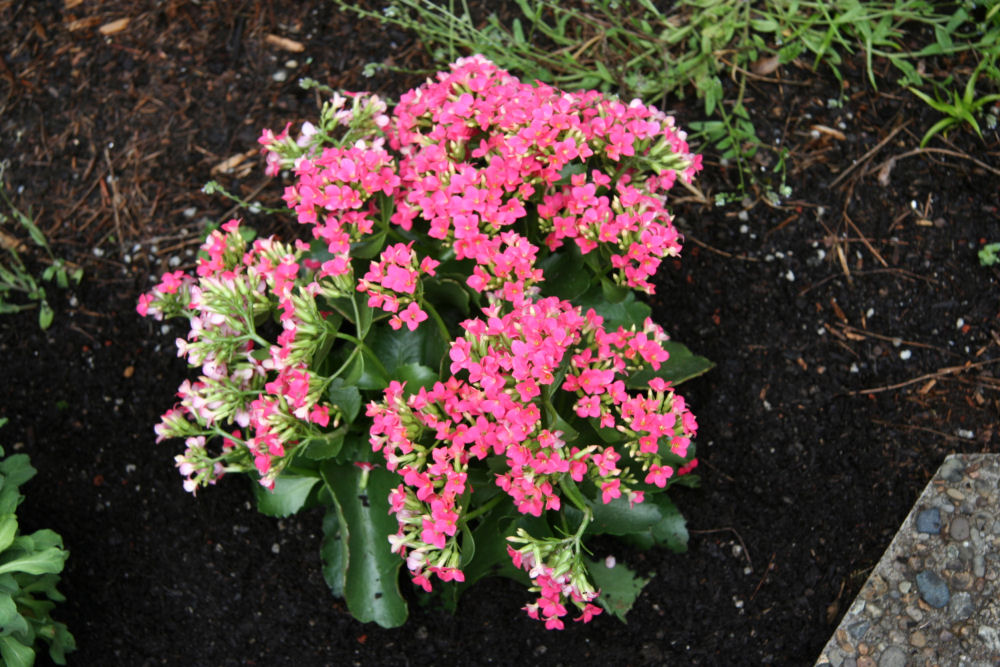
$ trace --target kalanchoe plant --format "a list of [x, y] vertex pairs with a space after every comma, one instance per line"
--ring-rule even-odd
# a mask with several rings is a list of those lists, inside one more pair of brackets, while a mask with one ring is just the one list
[[[179, 353], [202, 374], [181, 384], [177, 403], [155, 428], [159, 438], [185, 438], [186, 451], [175, 460], [191, 493], [233, 471], [257, 478], [258, 508], [279, 517], [316, 504], [327, 507], [322, 551], [326, 581], [359, 619], [394, 627], [408, 614], [396, 582], [403, 562], [413, 582], [428, 592], [436, 585], [451, 606], [462, 589], [488, 573], [523, 579], [539, 597], [524, 609], [551, 628], [561, 628], [570, 607], [586, 622], [606, 607], [621, 616], [641, 586], [625, 569], [587, 558], [583, 539], [598, 532], [627, 536], [642, 546], [685, 547], [684, 522], [663, 491], [674, 483], [693, 483], [695, 418], [673, 386], [712, 366], [670, 339], [632, 292], [654, 292], [652, 278], [663, 258], [679, 255], [681, 240], [663, 203], [675, 178], [690, 180], [701, 167], [672, 118], [653, 108], [592, 92], [568, 94], [547, 86], [524, 84], [481, 57], [471, 57], [403, 97], [392, 111], [374, 94], [337, 94], [324, 106], [318, 124], [305, 123], [298, 134], [265, 130], [261, 138], [269, 175], [291, 174], [283, 198], [312, 239], [283, 243], [271, 237], [250, 242], [235, 219], [210, 234], [194, 275], [173, 271], [139, 301], [142, 315], [189, 318], [190, 334], [177, 341]], [[616, 588], [614, 607], [601, 597], [596, 580]]]

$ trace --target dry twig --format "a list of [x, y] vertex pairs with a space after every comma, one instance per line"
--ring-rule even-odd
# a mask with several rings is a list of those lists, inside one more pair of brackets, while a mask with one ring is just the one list
[[923, 382], [930, 379], [936, 379], [958, 374], [973, 368], [978, 368], [993, 363], [1000, 362], [1000, 359], [993, 359], [980, 362], [969, 362], [963, 365], [943, 368], [931, 373], [926, 374], [895, 384], [849, 392], [849, 395], [866, 395], [884, 392], [902, 388], [917, 383]]

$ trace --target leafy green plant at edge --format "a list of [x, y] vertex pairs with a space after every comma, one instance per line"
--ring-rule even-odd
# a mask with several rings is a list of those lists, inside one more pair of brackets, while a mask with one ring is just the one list
[[979, 250], [978, 255], [981, 266], [992, 266], [1000, 262], [1000, 256], [997, 254], [1000, 253], [1000, 243], [991, 243], [984, 246]]
[[[26, 454], [15, 454], [0, 459], [0, 657], [6, 667], [29, 667], [34, 664], [36, 655], [34, 646], [40, 638], [48, 644], [50, 657], [55, 664], [66, 665], [65, 654], [76, 649], [75, 640], [64, 624], [53, 620], [50, 614], [56, 603], [65, 599], [56, 587], [69, 552], [64, 549], [61, 537], [51, 530], [41, 529], [29, 535], [20, 534], [16, 510], [24, 498], [18, 488], [36, 474]], [[0, 428], [8, 420], [0, 418]]]
[[[691, 90], [703, 103], [706, 120], [688, 123], [697, 133], [693, 136], [711, 143], [721, 158], [737, 165], [740, 193], [751, 187], [762, 189], [768, 201], [775, 202], [789, 193], [783, 189], [785, 161], [779, 158], [775, 169], [779, 185], [772, 184], [754, 171], [752, 157], [759, 151], [784, 150], [760, 139], [745, 107], [747, 79], [768, 77], [755, 71], [760, 64], [772, 63], [761, 71], [792, 63], [808, 52], [814, 71], [824, 64], [841, 80], [842, 53], [863, 52], [868, 82], [876, 89], [875, 58], [885, 59], [899, 72], [903, 86], [924, 86], [926, 77], [915, 64], [922, 59], [971, 52], [995, 57], [1000, 51], [1000, 3], [988, 3], [983, 18], [976, 20], [974, 4], [962, 2], [952, 11], [926, 0], [886, 0], [877, 2], [809, 0], [750, 2], [743, 0], [681, 0], [662, 11], [649, 0], [593, 0], [576, 6], [547, 0], [514, 0], [521, 14], [505, 22], [492, 13], [476, 26], [466, 1], [392, 0], [379, 12], [336, 0], [340, 8], [413, 31], [440, 65], [459, 56], [479, 52], [510, 71], [566, 89], [596, 88], [660, 104], [670, 94], [682, 99]], [[928, 29], [934, 40], [914, 51], [904, 37], [918, 35], [920, 26]], [[963, 115], [971, 103], [957, 96], [957, 122], [969, 122]], [[737, 84], [734, 92], [727, 95], [724, 82], [728, 78]]]
[[[39, 309], [38, 320], [41, 329], [48, 329], [55, 315], [47, 299], [46, 290], [27, 268], [19, 253], [24, 247], [17, 239], [0, 231], [0, 243], [7, 252], [8, 262], [0, 262], [0, 314], [17, 312], [36, 307]], [[54, 280], [59, 287], [65, 289], [70, 282], [79, 283], [82, 277], [82, 269], [54, 256], [44, 235], [28, 215], [16, 208], [8, 196], [2, 182], [3, 170], [0, 168], [0, 196], [10, 212], [10, 217], [0, 210], [0, 227], [4, 227], [13, 219], [26, 231], [34, 244], [46, 253], [48, 262], [41, 275], [41, 281], [50, 282]], [[14, 303], [9, 300], [12, 294], [23, 294], [30, 303]]]

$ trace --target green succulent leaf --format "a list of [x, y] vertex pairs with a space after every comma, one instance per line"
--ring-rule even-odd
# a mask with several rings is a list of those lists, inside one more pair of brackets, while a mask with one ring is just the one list
[[[375, 622], [384, 627], [398, 627], [404, 623], [408, 614], [407, 604], [399, 592], [398, 575], [403, 559], [390, 551], [388, 537], [398, 531], [398, 522], [389, 512], [388, 494], [398, 483], [397, 476], [383, 468], [374, 468], [365, 475], [358, 466], [328, 463], [322, 467], [323, 480], [337, 507], [337, 523], [340, 539], [347, 546], [330, 546], [331, 559], [327, 563], [328, 568], [340, 566], [343, 572], [343, 588], [344, 598], [353, 616], [362, 622]], [[339, 582], [339, 575], [332, 571], [327, 581]]]
[[312, 489], [319, 481], [319, 477], [305, 476], [280, 475], [275, 481], [274, 489], [270, 491], [258, 484], [253, 485], [258, 511], [268, 516], [283, 518], [294, 514], [304, 506]]
[[590, 286], [590, 273], [575, 243], [569, 243], [559, 250], [538, 262], [538, 268], [543, 270], [546, 279], [541, 284], [542, 294], [546, 296], [554, 296], [571, 301], [584, 294]]
[[573, 303], [581, 307], [584, 313], [591, 308], [604, 320], [603, 325], [605, 330], [613, 331], [620, 327], [628, 328], [635, 327], [641, 327], [646, 318], [650, 317], [652, 311], [648, 305], [636, 300], [634, 293], [630, 291], [621, 299], [614, 302], [607, 298], [605, 292], [611, 289], [606, 287], [602, 285], [591, 288], [582, 296]]
[[600, 605], [609, 613], [625, 623], [627, 614], [631, 609], [643, 589], [650, 579], [638, 576], [627, 567], [621, 564], [616, 564], [609, 569], [605, 562], [585, 559], [592, 582], [602, 591], [597, 599]]
[[345, 422], [352, 423], [360, 412], [362, 400], [359, 390], [356, 386], [346, 384], [343, 378], [335, 378], [330, 384], [327, 390], [327, 398], [330, 403], [338, 407], [343, 415]]
[[397, 381], [406, 383], [406, 394], [412, 394], [417, 392], [421, 388], [431, 388], [438, 379], [437, 373], [433, 370], [421, 364], [415, 363], [408, 363], [400, 365], [396, 368], [394, 377]]
[[332, 432], [313, 437], [306, 441], [302, 450], [302, 455], [309, 459], [316, 461], [335, 457], [339, 454], [343, 446], [345, 437], [347, 433], [347, 426], [342, 426]]
[[[655, 504], [660, 515], [661, 519], [647, 529], [628, 534], [624, 539], [643, 549], [648, 549], [656, 545], [663, 546], [676, 553], [686, 553], [688, 545], [689, 535], [684, 517], [666, 494], [657, 494], [652, 497], [648, 496], [644, 504], [650, 503]], [[681, 480], [691, 476], [686, 474]]]
[[341, 513], [339, 504], [331, 503], [327, 508], [323, 521], [323, 539], [321, 545], [322, 572], [325, 580], [334, 596], [342, 598], [344, 594], [347, 565], [349, 561], [348, 544], [341, 529], [345, 521]]
[[648, 369], [630, 376], [626, 381], [627, 386], [634, 389], [642, 389], [647, 387], [650, 380], [655, 376], [671, 383], [675, 386], [701, 375], [715, 367], [714, 363], [702, 356], [693, 354], [684, 344], [674, 341], [666, 341], [663, 346], [670, 356], [661, 366], [658, 370]]

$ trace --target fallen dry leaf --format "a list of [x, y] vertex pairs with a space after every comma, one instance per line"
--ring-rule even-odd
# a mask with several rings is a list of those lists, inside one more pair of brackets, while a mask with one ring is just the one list
[[234, 155], [217, 164], [211, 168], [210, 173], [214, 175], [221, 173], [228, 173], [234, 170], [246, 160], [251, 157], [257, 154], [257, 149], [252, 149], [244, 153]]
[[24, 244], [19, 240], [0, 231], [0, 248], [7, 250], [12, 250], [16, 252], [23, 252], [26, 248]]
[[102, 25], [98, 30], [101, 34], [106, 36], [118, 33], [125, 29], [128, 25], [130, 21], [130, 18], [126, 17]]
[[890, 183], [890, 175], [895, 163], [895, 158], [891, 158], [885, 162], [879, 170], [877, 177], [879, 184], [884, 187], [888, 187]]
[[820, 124], [813, 124], [810, 129], [833, 137], [841, 141], [846, 140], [846, 135], [842, 132], [836, 129]]
[[751, 71], [758, 75], [765, 76], [776, 71], [779, 66], [779, 60], [777, 55], [761, 58], [750, 65]]
[[295, 53], [303, 52], [305, 49], [304, 45], [300, 42], [274, 34], [268, 34], [265, 38], [265, 42], [271, 45], [284, 50]]
[[77, 19], [69, 21], [66, 25], [66, 29], [71, 32], [90, 28], [98, 24], [101, 18], [94, 16]]

